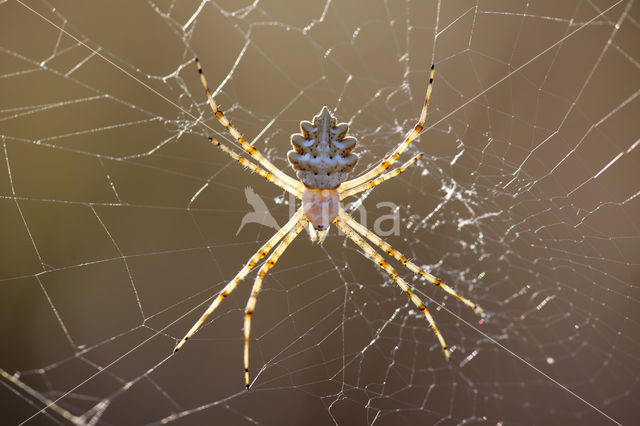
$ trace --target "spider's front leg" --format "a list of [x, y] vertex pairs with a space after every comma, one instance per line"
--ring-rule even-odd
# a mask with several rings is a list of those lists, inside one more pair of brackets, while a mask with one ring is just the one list
[[244, 363], [245, 385], [248, 390], [250, 386], [249, 369], [249, 339], [250, 335], [251, 319], [255, 309], [258, 295], [262, 285], [263, 280], [267, 273], [275, 264], [283, 253], [291, 243], [299, 234], [306, 225], [308, 221], [302, 216], [292, 230], [291, 230], [267, 259], [260, 269], [256, 278], [251, 292], [251, 296], [245, 308], [244, 333]]
[[175, 347], [174, 352], [177, 352], [186, 342], [201, 326], [207, 318], [219, 305], [237, 286], [255, 266], [258, 262], [266, 256], [274, 246], [292, 230], [295, 226], [299, 224], [300, 220], [304, 220], [302, 211], [300, 208], [285, 225], [262, 246], [250, 259], [234, 278], [223, 289], [221, 293], [217, 296], [204, 313], [183, 338]]
[[389, 255], [393, 257], [414, 273], [423, 277], [436, 286], [441, 288], [451, 295], [455, 297], [462, 302], [473, 309], [476, 313], [481, 314], [484, 312], [477, 304], [459, 295], [457, 292], [430, 273], [423, 270], [405, 256], [372, 232], [352, 218], [342, 210], [338, 213], [340, 218], [349, 226], [386, 252]]
[[404, 291], [419, 310], [424, 314], [440, 343], [447, 360], [450, 360], [450, 352], [443, 338], [426, 306], [415, 293], [411, 290], [409, 286], [397, 273], [393, 267], [383, 259], [381, 255], [376, 252], [361, 236], [348, 225], [340, 215], [335, 222], [336, 226], [340, 229], [365, 252], [368, 257], [382, 269], [387, 272], [400, 288]]

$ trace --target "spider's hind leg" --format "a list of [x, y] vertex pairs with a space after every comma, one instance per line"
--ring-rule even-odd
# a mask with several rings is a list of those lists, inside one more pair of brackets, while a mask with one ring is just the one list
[[420, 153], [411, 158], [411, 159], [399, 167], [374, 179], [370, 180], [350, 189], [345, 190], [340, 192], [340, 198], [341, 200], [348, 197], [373, 188], [387, 180], [391, 178], [395, 177], [399, 175], [412, 165], [424, 155]]
[[[196, 56], [195, 63], [202, 83], [207, 95], [208, 102], [216, 118], [227, 130], [235, 139], [245, 151], [248, 154], [267, 171], [274, 175], [277, 180], [290, 189], [300, 193], [301, 183], [289, 176], [279, 169], [272, 163], [259, 151], [244, 139], [238, 131], [231, 124], [222, 110], [218, 107], [208, 86], [201, 63]], [[217, 145], [222, 147], [222, 143]]]
[[427, 88], [425, 102], [420, 115], [418, 122], [412, 130], [400, 144], [396, 147], [394, 151], [383, 159], [377, 166], [360, 176], [342, 184], [342, 190], [348, 190], [354, 188], [370, 180], [375, 178], [390, 168], [391, 166], [417, 137], [422, 131], [424, 127], [426, 119], [428, 106], [431, 95], [433, 85], [435, 65], [432, 64], [429, 74], [429, 82]]
[[290, 186], [289, 184], [270, 172], [268, 172], [247, 159], [238, 155], [231, 149], [214, 138], [209, 137], [209, 140], [224, 152], [235, 160], [240, 164], [263, 177], [268, 181], [271, 182], [297, 197], [301, 199], [302, 193], [299, 186], [297, 187]]

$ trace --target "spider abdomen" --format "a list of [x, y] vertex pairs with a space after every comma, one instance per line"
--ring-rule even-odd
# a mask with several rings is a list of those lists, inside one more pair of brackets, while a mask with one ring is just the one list
[[325, 106], [320, 113], [313, 118], [313, 122], [303, 121], [300, 126], [302, 133], [292, 135], [291, 140], [294, 150], [288, 151], [288, 159], [295, 171], [298, 178], [307, 188], [316, 189], [335, 189], [345, 180], [356, 164], [358, 159], [357, 155], [351, 152], [356, 144], [356, 139], [347, 135], [348, 127], [346, 123], [337, 124], [337, 120]]

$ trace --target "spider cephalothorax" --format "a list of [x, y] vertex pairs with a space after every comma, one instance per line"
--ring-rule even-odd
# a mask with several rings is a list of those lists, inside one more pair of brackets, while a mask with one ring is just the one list
[[356, 144], [356, 139], [347, 135], [349, 125], [345, 123], [338, 124], [336, 119], [326, 106], [314, 117], [312, 122], [302, 121], [300, 125], [301, 133], [292, 135], [291, 142], [294, 149], [288, 152], [288, 159], [298, 178], [306, 186], [302, 199], [302, 206], [305, 216], [316, 230], [325, 232], [337, 216], [340, 206], [338, 193], [336, 189], [347, 177], [357, 163], [358, 156], [352, 152]]
[[[319, 234], [320, 241], [326, 235], [329, 225], [333, 223], [382, 269], [390, 275], [420, 311], [425, 315], [440, 343], [446, 358], [450, 358], [450, 352], [431, 315], [414, 290], [395, 270], [366, 240], [371, 242], [412, 271], [480, 313], [482, 309], [469, 300], [459, 295], [450, 287], [418, 266], [351, 217], [340, 206], [340, 200], [371, 189], [389, 179], [397, 176], [420, 159], [422, 154], [416, 155], [401, 166], [387, 171], [423, 129], [433, 81], [434, 66], [431, 67], [425, 102], [418, 122], [413, 129], [397, 147], [374, 167], [355, 179], [344, 181], [359, 159], [352, 151], [356, 144], [355, 138], [347, 136], [348, 127], [346, 123], [337, 124], [336, 119], [325, 106], [312, 122], [303, 121], [300, 126], [302, 133], [293, 135], [291, 139], [294, 149], [288, 153], [289, 162], [296, 171], [297, 180], [280, 170], [239, 134], [216, 104], [206, 82], [200, 63], [196, 57], [196, 64], [211, 107], [215, 116], [244, 150], [257, 164], [237, 154], [224, 144], [212, 138], [208, 138], [235, 160], [301, 200], [303, 205], [279, 231], [263, 244], [245, 265], [214, 299], [204, 313], [176, 346], [175, 351], [179, 350], [200, 327], [208, 317], [262, 259], [266, 258], [258, 273], [245, 310], [244, 343], [245, 386], [249, 389], [249, 340], [252, 318], [263, 280], [269, 269], [273, 267], [282, 254], [309, 222]], [[316, 232], [312, 230], [311, 238], [318, 238]]]

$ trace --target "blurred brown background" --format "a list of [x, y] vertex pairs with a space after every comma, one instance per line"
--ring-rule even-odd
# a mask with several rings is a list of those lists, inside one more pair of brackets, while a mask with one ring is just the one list
[[[174, 420], [187, 424], [604, 424], [608, 419], [499, 347], [494, 339], [624, 425], [637, 417], [638, 381], [638, 119], [640, 84], [639, 6], [631, 2], [533, 1], [427, 2], [423, 1], [328, 2], [10, 1], [0, 4], [0, 289], [3, 344], [0, 367], [48, 399], [74, 415], [91, 417], [101, 401], [97, 424], [138, 424]], [[359, 175], [392, 148], [414, 125], [424, 99], [428, 67], [435, 61], [436, 78], [425, 131], [405, 155], [425, 152], [423, 161], [362, 199], [369, 225], [390, 211], [377, 203], [395, 203], [402, 231], [387, 241], [486, 309], [484, 319], [398, 268], [428, 304], [454, 356], [448, 365], [428, 325], [393, 282], [334, 230], [323, 246], [311, 244], [304, 231], [266, 278], [253, 321], [251, 351], [252, 391], [245, 393], [242, 372], [242, 314], [253, 280], [252, 274], [175, 357], [171, 350], [214, 297], [274, 230], [250, 223], [236, 235], [242, 217], [251, 210], [243, 192], [248, 185], [262, 198], [280, 226], [289, 218], [289, 200], [279, 189], [236, 165], [205, 138], [212, 135], [241, 151], [211, 114], [192, 59], [198, 55], [215, 97], [235, 126], [279, 167], [292, 174], [286, 160], [290, 135], [327, 104], [359, 140]], [[6, 424], [65, 422], [51, 409], [32, 418], [44, 403], [4, 379], [0, 399]]]

